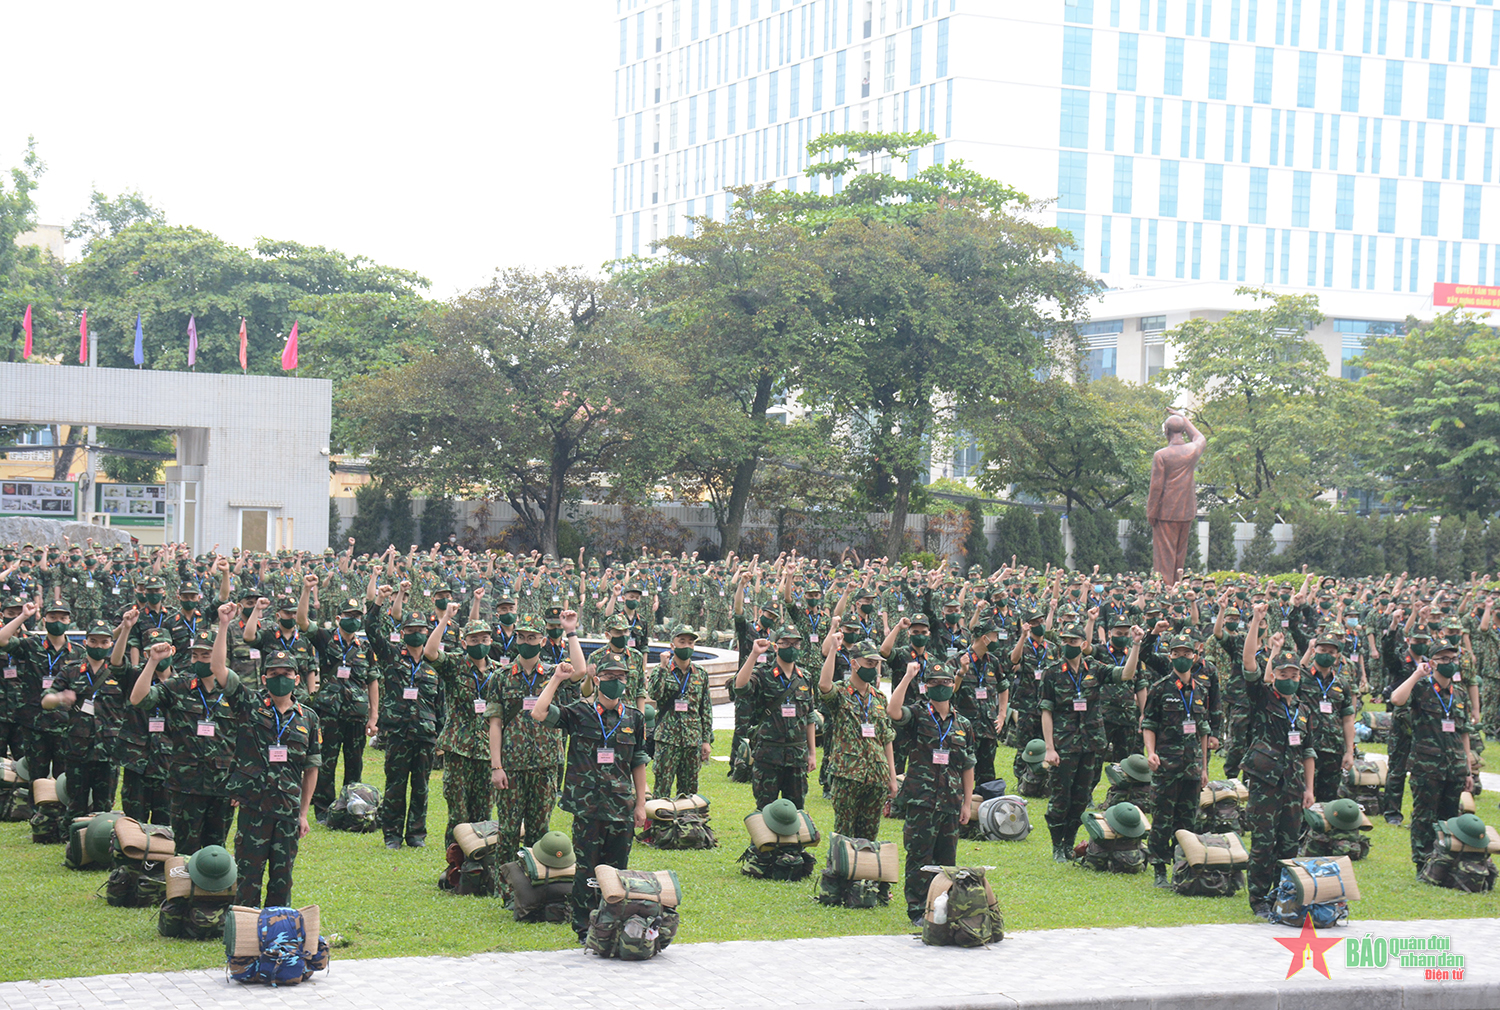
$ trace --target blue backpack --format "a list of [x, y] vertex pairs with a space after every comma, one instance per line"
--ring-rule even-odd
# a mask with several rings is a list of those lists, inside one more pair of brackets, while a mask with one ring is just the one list
[[235, 905], [225, 919], [224, 935], [230, 979], [244, 983], [260, 983], [274, 986], [297, 984], [310, 978], [314, 971], [326, 969], [329, 959], [327, 941], [318, 935], [314, 954], [308, 954], [308, 914], [317, 922], [317, 906], [302, 910], [287, 907], [269, 907], [259, 910]]

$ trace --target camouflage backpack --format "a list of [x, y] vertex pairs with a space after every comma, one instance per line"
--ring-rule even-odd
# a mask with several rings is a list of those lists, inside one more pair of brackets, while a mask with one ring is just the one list
[[816, 858], [800, 846], [782, 846], [764, 852], [751, 845], [736, 860], [741, 864], [741, 873], [752, 878], [782, 881], [802, 880], [809, 875], [816, 865]]
[[750, 781], [752, 776], [751, 769], [752, 763], [750, 745], [748, 739], [742, 738], [734, 749], [731, 757], [730, 780], [743, 783]]
[[719, 841], [708, 822], [709, 802], [700, 795], [683, 796], [675, 800], [653, 799], [646, 802], [648, 822], [639, 839], [642, 843], [658, 849], [708, 849], [717, 847]]
[[374, 831], [379, 827], [382, 795], [378, 788], [364, 783], [351, 783], [343, 788], [329, 809], [327, 816], [327, 827], [334, 830], [362, 833]]
[[1149, 782], [1140, 782], [1120, 772], [1118, 764], [1106, 765], [1106, 775], [1110, 783], [1103, 806], [1107, 808], [1121, 802], [1128, 802], [1134, 804], [1144, 813], [1150, 814], [1153, 808], [1154, 794], [1154, 785]]
[[1364, 859], [1369, 854], [1370, 844], [1368, 832], [1372, 826], [1368, 818], [1361, 811], [1359, 827], [1341, 830], [1328, 819], [1323, 804], [1319, 803], [1303, 811], [1304, 830], [1299, 847], [1299, 856], [1348, 856], [1352, 862]]
[[982, 946], [1003, 940], [1003, 918], [993, 891], [986, 878], [986, 870], [981, 867], [944, 867], [933, 879], [929, 887], [921, 939], [927, 945]]
[[[1388, 766], [1386, 762], [1357, 757], [1352, 768], [1342, 774], [1339, 781], [1338, 796], [1355, 800], [1365, 810], [1378, 810], [1382, 808]], [[1386, 715], [1390, 713], [1376, 713]]]
[[1017, 794], [1024, 797], [1045, 797], [1049, 795], [1049, 769], [1044, 765], [1032, 765], [1022, 762], [1022, 769], [1017, 782]]
[[591, 910], [584, 948], [602, 957], [613, 957], [623, 960], [644, 960], [653, 957], [672, 942], [679, 925], [677, 907], [680, 901], [680, 885], [674, 872], [651, 873], [617, 869], [603, 865], [595, 868], [601, 898], [598, 908]]
[[1493, 890], [1497, 876], [1497, 868], [1487, 853], [1467, 852], [1461, 853], [1449, 851], [1436, 847], [1419, 872], [1419, 879], [1424, 883], [1453, 889], [1466, 893], [1484, 893]]
[[1197, 834], [1181, 829], [1175, 832], [1176, 844], [1174, 850], [1172, 887], [1177, 894], [1194, 897], [1231, 897], [1245, 885], [1244, 867], [1248, 865], [1248, 856], [1238, 836], [1233, 834]]
[[[1130, 836], [1118, 834], [1112, 829], [1103, 813], [1089, 812], [1084, 815], [1083, 823], [1088, 836], [1087, 841], [1076, 847], [1081, 866], [1098, 871], [1130, 874], [1141, 873], [1146, 868], [1145, 834]], [[1141, 815], [1145, 831], [1149, 831], [1149, 823]]]
[[129, 817], [115, 821], [109, 844], [112, 866], [104, 887], [106, 900], [110, 905], [120, 907], [155, 907], [166, 898], [166, 860], [175, 854], [174, 836], [171, 827], [139, 823]]
[[1208, 834], [1239, 834], [1242, 829], [1242, 806], [1248, 799], [1248, 789], [1237, 779], [1210, 781], [1206, 787], [1200, 791], [1200, 811], [1198, 832]]

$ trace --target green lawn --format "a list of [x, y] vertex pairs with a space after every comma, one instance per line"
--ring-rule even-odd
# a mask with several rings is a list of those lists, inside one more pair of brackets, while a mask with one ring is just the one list
[[[429, 848], [393, 852], [384, 848], [379, 834], [355, 835], [314, 827], [298, 853], [294, 901], [321, 906], [324, 933], [338, 932], [349, 940], [336, 959], [566, 948], [575, 944], [568, 926], [516, 924], [496, 900], [454, 897], [435, 888], [444, 861], [440, 842], [447, 817], [438, 775], [433, 775]], [[0, 878], [0, 905], [12, 925], [0, 950], [0, 980], [223, 966], [222, 945], [164, 939], [155, 932], [156, 911], [110, 908], [98, 893], [105, 874], [68, 871], [62, 865], [62, 847], [32, 845], [27, 824], [0, 823], [0, 848], [6, 855]], [[747, 844], [741, 821], [751, 808], [749, 785], [729, 782], [723, 761], [706, 768], [701, 790], [711, 799], [722, 847], [709, 852], [658, 852], [638, 845], [632, 854], [635, 867], [678, 870], [684, 885], [681, 942], [901, 933], [908, 929], [900, 898], [884, 909], [850, 910], [824, 908], [812, 900], [813, 880], [789, 884], [755, 881], [741, 875], [735, 859]], [[1149, 873], [1127, 878], [1053, 864], [1042, 814], [1046, 801], [1031, 800], [1033, 833], [1024, 843], [960, 842], [960, 861], [996, 865], [995, 886], [1008, 929], [1252, 922], [1243, 894], [1231, 899], [1186, 899], [1152, 888]], [[1356, 865], [1363, 897], [1354, 910], [1360, 920], [1500, 916], [1500, 897], [1464, 895], [1416, 883], [1409, 857], [1408, 831], [1376, 821], [1371, 858]], [[830, 804], [816, 796], [809, 801], [810, 813], [826, 835], [833, 825]], [[365, 778], [380, 785], [383, 753], [369, 751]], [[1495, 820], [1494, 797], [1481, 796], [1480, 816]], [[1006, 775], [1013, 753], [1003, 747], [996, 766]], [[900, 841], [900, 823], [887, 821], [885, 836]], [[555, 812], [552, 827], [568, 831], [569, 816]]]

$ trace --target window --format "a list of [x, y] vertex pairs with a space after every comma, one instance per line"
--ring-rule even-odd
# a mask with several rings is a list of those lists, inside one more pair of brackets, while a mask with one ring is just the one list
[[1227, 43], [1210, 43], [1208, 99], [1222, 101], [1227, 98], [1227, 85], [1229, 56]]
[[1250, 173], [1249, 198], [1249, 222], [1256, 224], [1262, 224], [1266, 222], [1268, 195], [1268, 168], [1251, 168]]
[[1378, 215], [1378, 230], [1383, 233], [1394, 233], [1394, 228], [1396, 211], [1397, 179], [1381, 179]]
[[946, 77], [948, 69], [949, 19], [945, 18], [938, 21], [937, 26], [937, 38], [935, 68], [935, 73], [938, 78]]
[[627, 63], [628, 57], [627, 41], [628, 29], [628, 18], [620, 20], [619, 29], [619, 64], [623, 65]]
[[1222, 220], [1223, 172], [1223, 165], [1205, 165], [1203, 217], [1207, 220], [1216, 221]]
[[1146, 345], [1143, 349], [1143, 362], [1145, 370], [1145, 378], [1148, 383], [1164, 368], [1164, 343]]
[[1082, 28], [1064, 27], [1062, 71], [1062, 84], [1087, 88], [1090, 84], [1091, 46], [1091, 29]]
[[835, 106], [844, 104], [846, 93], [846, 63], [847, 51], [840, 51], [836, 56], [834, 87], [835, 93], [834, 100]]
[[789, 117], [795, 119], [800, 115], [800, 81], [802, 65], [796, 64], [788, 69], [789, 79], [789, 106], [788, 113]]
[[1104, 145], [1106, 151], [1113, 152], [1115, 145], [1115, 132], [1117, 96], [1111, 93], [1106, 96], [1106, 116]]
[[1111, 267], [1111, 256], [1112, 218], [1107, 216], [1101, 220], [1100, 256], [1100, 273], [1109, 274]]
[[1057, 216], [1057, 228], [1070, 233], [1074, 244], [1073, 248], [1063, 248], [1059, 250], [1060, 258], [1065, 261], [1083, 267], [1083, 243], [1085, 232], [1085, 218], [1084, 214], [1060, 213]]
[[1090, 381], [1096, 381], [1106, 376], [1116, 376], [1117, 346], [1093, 347], [1086, 353], [1081, 364]]
[[1119, 38], [1119, 46], [1117, 84], [1118, 89], [1124, 91], [1134, 91], [1136, 87], [1138, 60], [1138, 34], [1122, 33]]
[[[1485, 123], [1487, 111], [1488, 70], [1483, 68], [1471, 68], [1471, 86], [1469, 119], [1470, 123]], [[1495, 18], [1500, 24], [1500, 14]]]
[[1343, 84], [1341, 108], [1343, 112], [1357, 112], [1359, 108], [1360, 74], [1361, 60], [1360, 56], [1345, 56], [1343, 70]]
[[1431, 120], [1440, 120], [1444, 118], [1447, 68], [1445, 64], [1430, 64], [1429, 69], [1429, 78], [1427, 118]]
[[[886, 42], [884, 56], [884, 66], [883, 83], [884, 91], [888, 93], [895, 89], [896, 40], [893, 35]], [[1084, 81], [1085, 87], [1088, 81]]]
[[1351, 175], [1339, 175], [1337, 181], [1337, 191], [1335, 213], [1335, 227], [1340, 230], [1351, 230], [1353, 226], [1355, 177]]
[[1085, 209], [1087, 169], [1087, 155], [1083, 153], [1063, 151], [1059, 153], [1059, 196], [1058, 205], [1059, 209], [1080, 210]]
[[1161, 152], [1162, 126], [1164, 100], [1160, 98], [1153, 98], [1153, 117], [1151, 155], [1159, 156]]
[[1401, 110], [1404, 62], [1397, 60], [1386, 60], [1385, 98], [1384, 109], [1385, 114], [1391, 116], [1401, 116]]
[[1160, 181], [1159, 212], [1162, 217], [1176, 217], [1178, 209], [1179, 171], [1179, 161], [1162, 161], [1160, 167]]
[[1164, 81], [1164, 92], [1169, 95], [1181, 95], [1183, 84], [1183, 69], [1185, 41], [1183, 39], [1169, 38], [1166, 41]]
[[1065, 89], [1061, 93], [1060, 147], [1088, 148], [1089, 92]]
[[626, 134], [625, 119], [622, 118], [617, 121], [617, 163], [623, 163], [625, 159], [626, 140], [625, 139]]
[[706, 104], [707, 111], [706, 118], [706, 136], [709, 141], [716, 138], [716, 123], [717, 113], [716, 90], [712, 90], [707, 93]]
[[813, 62], [812, 91], [812, 111], [821, 111], [823, 106], [824, 57], [816, 57]]
[[[1092, 24], [1093, 14], [1093, 0], [1066, 0], [1064, 7], [1064, 20], [1073, 23]], [[907, 0], [914, 6], [916, 0]]]
[[1310, 220], [1311, 184], [1311, 172], [1297, 171], [1293, 173], [1292, 208], [1291, 222], [1294, 227], [1305, 228], [1309, 226]]
[[1256, 57], [1254, 79], [1254, 102], [1262, 104], [1269, 104], [1271, 100], [1272, 88], [1272, 76], [1274, 56], [1274, 49], [1259, 46], [1256, 50]]
[[1423, 199], [1421, 221], [1421, 235], [1426, 236], [1437, 236], [1440, 199], [1440, 184], [1436, 182], [1423, 182]]
[[1113, 186], [1113, 213], [1130, 214], [1132, 201], [1133, 160], [1130, 156], [1115, 156]]
[[1316, 99], [1317, 71], [1317, 52], [1304, 51], [1299, 53], [1297, 103], [1299, 107], [1311, 108], [1315, 105]]
[[780, 71], [773, 71], [768, 74], [767, 83], [766, 112], [765, 120], [767, 124], [775, 124], [778, 120], [778, 111], [779, 83]]
[[922, 32], [922, 26], [916, 26], [911, 29], [910, 72], [909, 85], [916, 86], [921, 82]]
[[1482, 187], [1478, 185], [1465, 185], [1463, 213], [1463, 239], [1472, 240], [1479, 238], [1479, 233], [1481, 213], [1481, 193]]
[[737, 113], [737, 84], [729, 84], [727, 90], [726, 127], [726, 134], [732, 134], [736, 133]]
[[637, 160], [642, 157], [643, 135], [643, 113], [635, 114], [634, 131], [633, 156]]
[[678, 146], [678, 107], [680, 103], [674, 102], [669, 105], [669, 150], [676, 150]]

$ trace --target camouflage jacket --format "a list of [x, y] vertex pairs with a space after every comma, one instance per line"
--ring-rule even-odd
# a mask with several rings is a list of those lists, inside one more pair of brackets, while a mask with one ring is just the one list
[[[562, 732], [548, 725], [540, 724], [530, 717], [536, 699], [551, 677], [553, 669], [539, 662], [534, 674], [527, 674], [515, 659], [500, 665], [491, 664], [492, 675], [485, 686], [486, 719], [500, 719], [502, 726], [502, 761], [506, 771], [532, 771], [556, 767], [563, 762]], [[559, 705], [566, 707], [576, 698], [564, 697], [565, 689], [570, 688], [576, 695], [577, 687], [570, 684], [558, 686]]]
[[696, 747], [703, 743], [713, 743], [712, 711], [707, 674], [697, 664], [691, 664], [685, 677], [674, 665], [670, 667], [655, 666], [650, 681], [649, 693], [657, 709], [657, 720], [654, 730], [656, 743], [680, 747]]
[[229, 672], [222, 692], [211, 691], [201, 685], [197, 678], [180, 674], [152, 685], [136, 709], [149, 712], [161, 709], [166, 715], [168, 782], [170, 788], [192, 795], [223, 797], [236, 741], [236, 710], [231, 702], [237, 694], [251, 694], [243, 688], [237, 675]]
[[[1168, 777], [1184, 775], [1194, 779], [1199, 776], [1202, 765], [1202, 742], [1210, 733], [1210, 717], [1206, 682], [1197, 678], [1186, 684], [1174, 674], [1156, 681], [1148, 690], [1140, 725], [1143, 730], [1152, 730], [1155, 735], [1155, 749], [1161, 763], [1159, 773]], [[1187, 727], [1190, 722], [1193, 727], [1190, 732]]]
[[438, 746], [445, 751], [466, 758], [487, 763], [489, 758], [488, 729], [486, 714], [485, 690], [495, 668], [491, 665], [482, 671], [465, 655], [444, 653], [432, 665], [441, 683], [445, 714], [443, 728], [437, 740]]
[[561, 707], [555, 704], [550, 707], [545, 724], [556, 728], [569, 739], [568, 756], [561, 806], [576, 818], [619, 825], [632, 824], [636, 797], [632, 770], [647, 765], [649, 759], [643, 747], [645, 731], [644, 716], [638, 711], [623, 704], [611, 713], [592, 703], [580, 700]]
[[1124, 667], [1089, 662], [1082, 654], [1075, 662], [1078, 669], [1069, 671], [1060, 659], [1044, 666], [1038, 701], [1040, 710], [1052, 712], [1053, 744], [1058, 753], [1101, 752], [1105, 743], [1103, 713], [1100, 701], [1102, 687], [1109, 682], [1123, 679]]
[[116, 760], [115, 745], [123, 716], [125, 698], [116, 669], [103, 662], [97, 671], [91, 671], [87, 660], [67, 664], [58, 670], [50, 690], [54, 692], [74, 691], [77, 699], [67, 711], [66, 750], [70, 762], [112, 762]]
[[951, 710], [947, 719], [939, 718], [929, 703], [922, 701], [910, 706], [903, 706], [897, 725], [909, 728], [914, 742], [900, 796], [908, 804], [956, 814], [968, 799], [962, 788], [962, 772], [975, 766], [972, 726], [962, 715]]
[[[825, 726], [829, 769], [833, 776], [863, 783], [884, 783], [889, 781], [891, 769], [885, 753], [886, 746], [894, 741], [895, 732], [886, 711], [887, 697], [877, 686], [871, 685], [868, 695], [863, 695], [849, 684], [835, 684], [832, 690], [822, 695], [828, 711], [828, 722]], [[870, 735], [866, 736], [865, 726], [870, 726]]]
[[306, 769], [320, 767], [322, 738], [318, 717], [310, 707], [295, 702], [285, 713], [278, 712], [270, 697], [241, 690], [232, 697], [238, 723], [233, 763], [228, 780], [228, 793], [240, 802], [240, 819], [257, 817], [295, 818], [299, 815], [303, 774]]
[[789, 676], [782, 676], [778, 665], [757, 667], [744, 687], [736, 692], [737, 699], [744, 699], [751, 706], [753, 730], [751, 743], [754, 762], [767, 766], [795, 765], [806, 761], [808, 743], [806, 727], [811, 723], [813, 707], [813, 682], [796, 666]]

